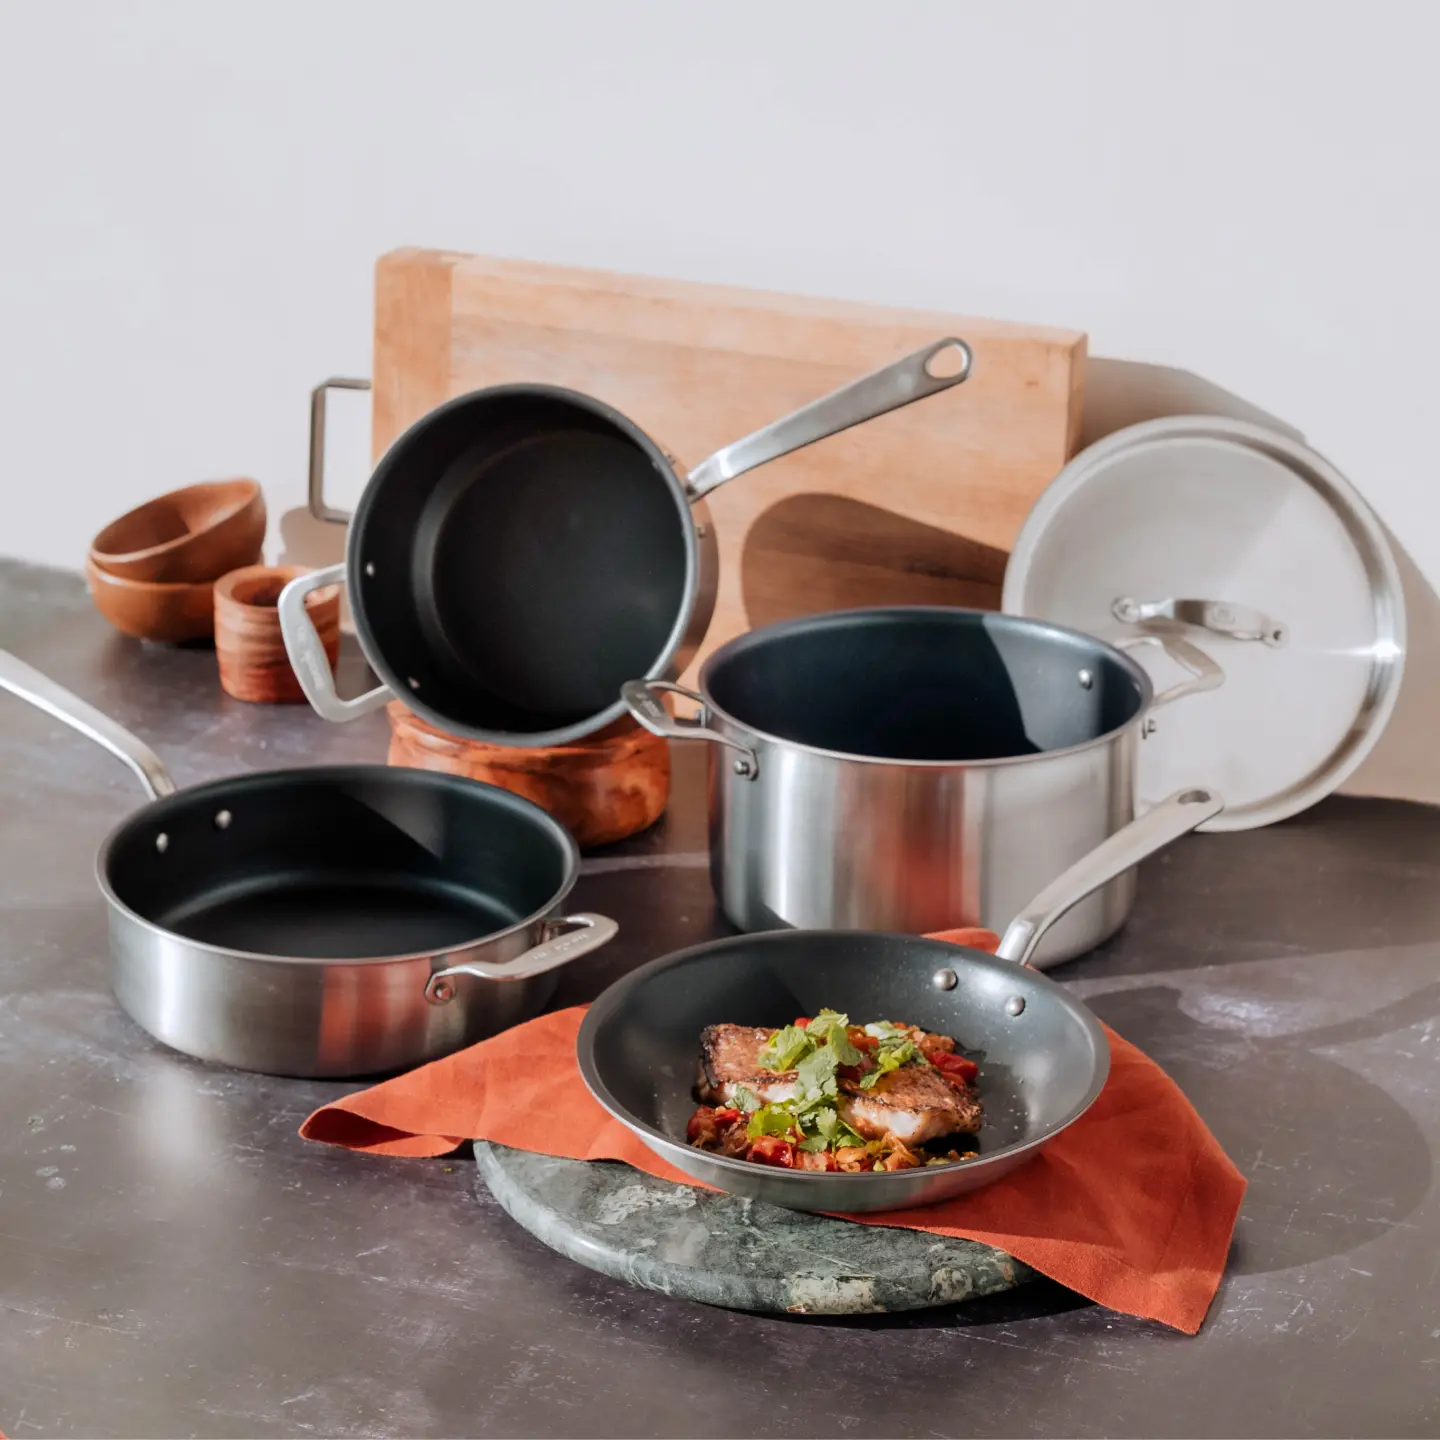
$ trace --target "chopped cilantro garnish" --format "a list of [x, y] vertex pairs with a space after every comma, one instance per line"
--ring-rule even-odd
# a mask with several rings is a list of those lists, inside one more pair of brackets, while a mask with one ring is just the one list
[[791, 1025], [775, 1032], [760, 1050], [759, 1063], [762, 1068], [770, 1071], [783, 1072], [793, 1069], [801, 1058], [816, 1048], [816, 1042], [810, 1038], [806, 1030]]
[[746, 1087], [737, 1085], [735, 1092], [735, 1104], [738, 1109], [747, 1114], [752, 1113], [760, 1109], [763, 1103], [757, 1095]]
[[924, 1061], [924, 1056], [909, 1038], [882, 1039], [874, 1055], [874, 1068], [860, 1079], [861, 1089], [871, 1089], [885, 1075], [912, 1061]]

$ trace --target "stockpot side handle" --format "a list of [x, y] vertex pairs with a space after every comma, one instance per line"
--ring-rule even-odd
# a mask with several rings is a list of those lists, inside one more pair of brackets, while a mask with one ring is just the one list
[[316, 519], [330, 523], [345, 524], [351, 518], [349, 512], [328, 505], [324, 495], [325, 473], [326, 416], [328, 392], [333, 389], [368, 391], [372, 388], [370, 379], [331, 377], [313, 389], [311, 395], [310, 432], [308, 481], [308, 509]]
[[449, 1003], [455, 996], [454, 977], [462, 975], [481, 980], [516, 981], [528, 979], [560, 967], [607, 944], [618, 932], [618, 923], [606, 916], [585, 912], [546, 922], [542, 942], [516, 959], [505, 963], [470, 962], [436, 971], [430, 977], [425, 990], [426, 999], [437, 1005]]
[[1213, 789], [1197, 787], [1177, 792], [1107, 839], [1043, 889], [1008, 926], [996, 953], [1002, 957], [1027, 966], [1045, 933], [1075, 905], [1149, 856], [1218, 815], [1224, 807], [1221, 797]]
[[12, 654], [0, 650], [0, 687], [33, 705], [93, 740], [122, 761], [137, 775], [151, 800], [174, 794], [176, 786], [158, 756], [142, 741], [113, 720]]
[[1189, 673], [1189, 677], [1153, 696], [1150, 708], [1155, 709], [1195, 693], [1216, 689], [1224, 683], [1225, 671], [1204, 651], [1176, 634], [1148, 632], [1142, 635], [1124, 638], [1114, 642], [1119, 649], [1128, 652], [1146, 645], [1159, 645], [1171, 660]]
[[315, 711], [325, 719], [336, 722], [351, 721], [376, 709], [388, 700], [392, 693], [387, 686], [381, 685], [357, 697], [346, 699], [337, 693], [328, 655], [305, 604], [307, 596], [317, 589], [346, 584], [346, 566], [342, 563], [304, 574], [289, 582], [282, 591], [277, 605], [283, 641], [292, 667], [304, 693]]
[[[964, 382], [973, 368], [973, 350], [961, 338], [946, 337], [858, 379], [731, 444], [702, 461], [684, 480], [686, 495], [693, 503], [733, 478], [839, 432]], [[943, 356], [949, 368], [939, 368]]]
[[[667, 739], [700, 740], [720, 745], [735, 751], [734, 772], [742, 778], [754, 779], [758, 772], [758, 759], [752, 749], [707, 726], [703, 719], [705, 704], [702, 695], [671, 682], [656, 680], [626, 681], [621, 688], [621, 697], [635, 719], [653, 734]], [[671, 715], [657, 692], [673, 693], [695, 702], [700, 708], [701, 717], [694, 720], [682, 720]]]

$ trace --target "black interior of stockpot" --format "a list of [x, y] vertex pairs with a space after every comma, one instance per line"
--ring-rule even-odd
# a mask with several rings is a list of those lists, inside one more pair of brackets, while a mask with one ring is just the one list
[[899, 608], [810, 616], [752, 632], [713, 657], [705, 673], [705, 687], [715, 706], [740, 724], [783, 740], [850, 755], [898, 760], [955, 762], [1019, 757], [1081, 745], [1122, 727], [1137, 716], [1146, 697], [1139, 671], [1119, 653], [1097, 640], [1034, 621], [961, 609]]

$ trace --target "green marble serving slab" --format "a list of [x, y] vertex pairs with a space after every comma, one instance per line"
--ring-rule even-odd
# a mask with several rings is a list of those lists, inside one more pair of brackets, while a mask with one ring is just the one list
[[506, 1213], [547, 1246], [593, 1270], [663, 1294], [731, 1309], [823, 1315], [891, 1312], [951, 1304], [1014, 1288], [1034, 1277], [1034, 1271], [1004, 1252], [977, 1243], [805, 1214], [696, 1187], [659, 1180], [621, 1163], [570, 1161], [477, 1141], [474, 1150], [480, 1177]]

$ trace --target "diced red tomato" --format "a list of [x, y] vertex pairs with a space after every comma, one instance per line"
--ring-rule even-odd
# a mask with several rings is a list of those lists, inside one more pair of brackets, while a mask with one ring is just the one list
[[744, 1117], [741, 1111], [734, 1108], [725, 1107], [715, 1109], [713, 1117], [717, 1125], [728, 1126], [740, 1120]]
[[978, 1064], [962, 1056], [943, 1053], [937, 1053], [930, 1056], [932, 1063], [949, 1078], [957, 1079], [968, 1084], [978, 1076]]
[[810, 1022], [810, 1017], [801, 1017], [794, 1020], [793, 1024], [796, 1028], [807, 1029]]
[[867, 1034], [861, 1027], [850, 1027], [847, 1032], [850, 1042], [857, 1048], [863, 1051], [872, 1052], [878, 1047], [878, 1039]]
[[795, 1146], [790, 1142], [777, 1136], [762, 1136], [751, 1145], [748, 1155], [749, 1160], [782, 1168], [795, 1168]]

